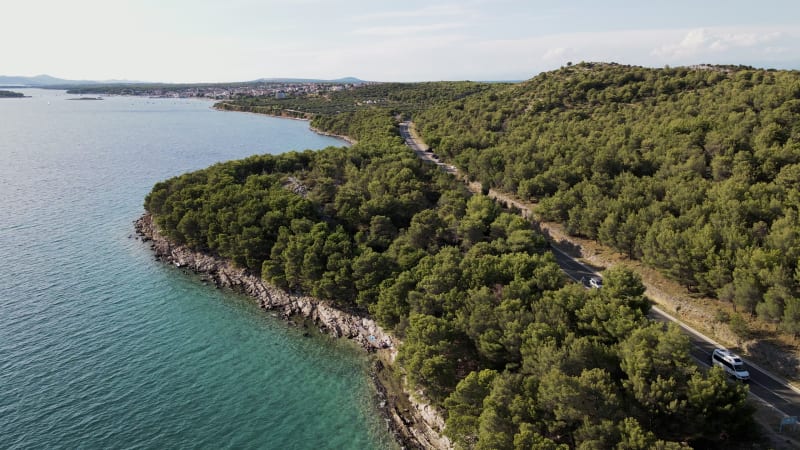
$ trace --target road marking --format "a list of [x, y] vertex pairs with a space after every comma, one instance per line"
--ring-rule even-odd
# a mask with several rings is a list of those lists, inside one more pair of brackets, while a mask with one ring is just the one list
[[577, 278], [573, 276], [568, 272], [562, 270], [565, 274], [576, 282], [579, 282], [580, 284], [580, 280]]
[[749, 391], [749, 395], [753, 397], [765, 405], [775, 410], [781, 414], [785, 417], [789, 417], [790, 415], [776, 406], [755, 394]]
[[771, 393], [782, 400], [789, 404], [793, 404], [792, 400], [787, 398], [780, 394], [772, 390], [760, 383], [756, 381], [751, 378], [750, 382], [755, 384], [766, 390], [766, 391]]
[[779, 377], [764, 369], [752, 362], [748, 362], [749, 365], [756, 368], [760, 372], [769, 377], [774, 381], [782, 386], [787, 387], [796, 393], [800, 395], [800, 390], [792, 384], [787, 380], [783, 380], [779, 378]]
[[570, 261], [571, 261], [580, 266], [584, 269], [591, 273], [595, 273], [594, 271], [586, 266], [582, 263], [574, 259], [572, 256], [561, 250], [552, 244], [549, 246], [554, 250], [560, 253], [570, 259]]

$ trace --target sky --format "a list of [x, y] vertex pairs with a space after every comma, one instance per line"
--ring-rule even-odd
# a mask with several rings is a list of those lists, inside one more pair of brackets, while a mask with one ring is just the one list
[[765, 68], [800, 69], [800, 1], [678, 0], [597, 1], [483, 0], [437, 1], [325, 0], [4, 0], [0, 12], [0, 75], [25, 76], [47, 74], [61, 78], [102, 80], [119, 79], [160, 82], [224, 82], [276, 77], [294, 77], [332, 79], [350, 76], [372, 81], [473, 80], [523, 80], [572, 62], [593, 61], [658, 67], [700, 64], [742, 64]]

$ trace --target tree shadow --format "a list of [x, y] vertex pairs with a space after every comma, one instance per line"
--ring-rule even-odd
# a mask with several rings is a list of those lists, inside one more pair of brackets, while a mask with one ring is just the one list
[[590, 263], [585, 260], [581, 260], [581, 264], [591, 269], [595, 272], [601, 272], [603, 271], [608, 267], [604, 266]]
[[536, 221], [532, 221], [531, 224], [532, 228], [538, 233], [544, 236], [551, 245], [561, 251], [574, 258], [578, 258], [582, 257], [582, 252], [583, 250], [581, 246], [575, 243], [563, 239], [557, 240], [551, 235], [548, 229], [542, 228], [540, 223]]
[[574, 258], [579, 258], [583, 257], [583, 248], [578, 244], [564, 240], [560, 240], [556, 241], [555, 240], [551, 240], [553, 246], [554, 246], [559, 250], [565, 253]]
[[750, 354], [758, 355], [763, 364], [765, 363], [771, 371], [779, 373], [788, 378], [793, 379], [797, 379], [800, 375], [800, 359], [788, 348], [776, 341], [767, 339], [759, 339], [747, 344], [747, 349]]

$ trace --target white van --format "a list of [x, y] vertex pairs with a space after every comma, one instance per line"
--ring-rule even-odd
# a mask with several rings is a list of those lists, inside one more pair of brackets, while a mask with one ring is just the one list
[[720, 366], [730, 376], [740, 381], [748, 381], [750, 377], [749, 373], [746, 369], [743, 361], [739, 356], [721, 348], [717, 348], [712, 352], [711, 361], [712, 366]]

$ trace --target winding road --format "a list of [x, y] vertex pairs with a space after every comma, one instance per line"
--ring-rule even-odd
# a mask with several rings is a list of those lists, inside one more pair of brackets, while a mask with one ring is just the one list
[[[772, 408], [784, 416], [800, 416], [800, 390], [793, 387], [786, 381], [750, 362], [745, 361], [751, 377], [749, 384], [750, 393], [755, 399]], [[703, 335], [657, 307], [653, 305], [649, 315], [651, 319], [661, 322], [673, 322], [680, 326], [692, 344], [691, 354], [700, 366], [710, 366], [710, 355], [714, 348], [723, 346]], [[454, 166], [443, 162], [419, 139], [412, 134], [409, 128], [411, 122], [402, 122], [399, 127], [400, 133], [406, 143], [420, 159], [437, 165], [444, 171], [453, 175], [460, 179], [465, 179]], [[558, 264], [570, 278], [588, 288], [588, 279], [593, 276], [601, 276], [597, 272], [551, 244], [552, 250]], [[524, 217], [531, 219], [531, 209], [514, 199], [491, 191], [489, 196], [503, 201], [508, 205], [516, 207]], [[480, 192], [480, 183], [472, 183], [469, 187], [472, 192]]]

